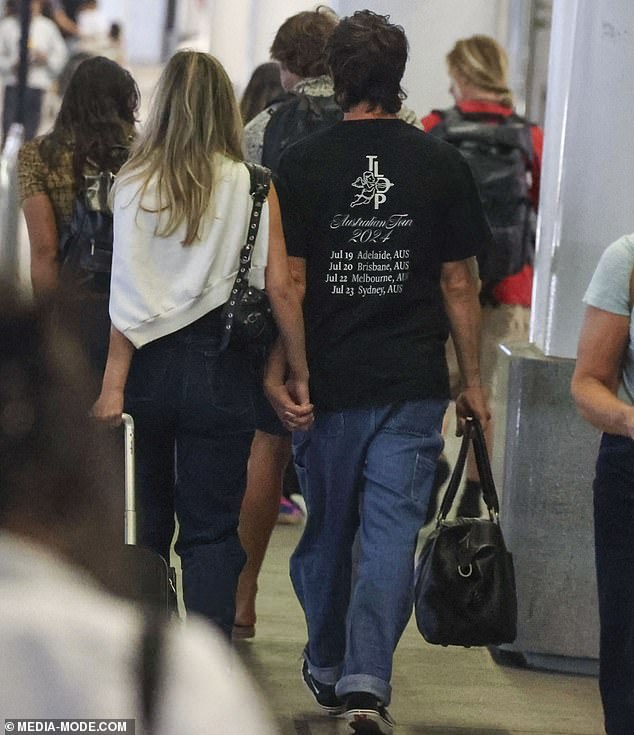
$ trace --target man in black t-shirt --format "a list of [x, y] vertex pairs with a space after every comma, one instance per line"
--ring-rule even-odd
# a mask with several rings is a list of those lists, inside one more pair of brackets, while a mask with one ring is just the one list
[[[469, 167], [456, 149], [397, 119], [402, 97], [400, 83], [408, 54], [404, 30], [368, 10], [342, 20], [326, 45], [337, 99], [345, 113], [344, 121], [288, 148], [281, 159], [276, 183], [293, 277], [305, 293], [306, 335], [315, 423], [307, 431], [294, 434], [295, 463], [308, 509], [307, 526], [291, 561], [291, 578], [307, 620], [308, 642], [304, 652], [303, 678], [320, 706], [332, 713], [342, 713], [355, 733], [391, 733], [392, 722], [388, 712], [393, 652], [412, 611], [414, 557], [418, 533], [425, 518], [436, 462], [443, 444], [440, 432], [449, 394], [444, 344], [451, 331], [462, 372], [463, 390], [456, 402], [459, 422], [474, 414], [485, 426], [489, 416], [479, 379], [479, 302], [475, 258], [491, 237]], [[311, 422], [310, 408], [293, 405], [293, 387], [284, 385], [284, 357], [276, 349], [269, 363], [265, 387], [279, 415], [290, 429], [305, 429]], [[352, 575], [352, 544], [358, 531], [359, 560]]]

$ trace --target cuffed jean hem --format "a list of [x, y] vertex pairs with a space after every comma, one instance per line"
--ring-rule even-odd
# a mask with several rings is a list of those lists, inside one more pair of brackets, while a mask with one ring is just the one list
[[389, 683], [374, 676], [365, 674], [354, 674], [342, 677], [338, 682], [335, 690], [338, 697], [343, 698], [353, 693], [363, 692], [371, 694], [375, 696], [386, 706], [390, 704], [392, 688]]
[[334, 686], [339, 681], [343, 667], [343, 662], [335, 666], [319, 668], [313, 665], [308, 656], [306, 648], [303, 653], [303, 657], [307, 664], [310, 674], [320, 683]]

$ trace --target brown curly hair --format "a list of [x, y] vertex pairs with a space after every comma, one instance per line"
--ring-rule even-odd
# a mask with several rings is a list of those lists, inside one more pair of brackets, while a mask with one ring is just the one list
[[388, 113], [398, 112], [406, 95], [400, 85], [408, 55], [408, 44], [403, 27], [389, 23], [389, 16], [380, 15], [368, 10], [361, 10], [342, 20], [329, 38], [326, 49], [326, 57], [333, 78], [336, 100], [345, 112], [361, 102], [367, 102], [371, 111], [379, 108]]
[[319, 5], [315, 11], [304, 11], [290, 17], [283, 23], [277, 32], [270, 50], [271, 57], [283, 65], [291, 72], [303, 78], [315, 77], [330, 73], [328, 67], [325, 56], [325, 46], [330, 35], [337, 25], [339, 17], [327, 6]]

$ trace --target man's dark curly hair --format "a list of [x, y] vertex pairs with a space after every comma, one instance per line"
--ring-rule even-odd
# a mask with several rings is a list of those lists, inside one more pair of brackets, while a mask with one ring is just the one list
[[315, 77], [329, 73], [325, 55], [326, 41], [339, 21], [336, 15], [329, 7], [320, 6], [314, 11], [304, 11], [290, 17], [281, 25], [275, 37], [270, 50], [271, 57], [283, 65], [291, 72], [303, 78]]
[[41, 157], [52, 167], [57, 167], [63, 149], [70, 144], [73, 148], [73, 170], [76, 183], [80, 181], [88, 158], [101, 168], [116, 172], [126, 159], [140, 98], [138, 87], [129, 72], [113, 61], [104, 57], [96, 56], [82, 61], [75, 70], [69, 82], [58, 114], [51, 133], [43, 138], [40, 148]]
[[379, 108], [388, 113], [397, 113], [406, 95], [400, 85], [408, 55], [408, 44], [403, 28], [389, 22], [389, 16], [383, 16], [368, 10], [363, 10], [341, 20], [331, 35], [326, 46], [326, 57], [333, 78], [336, 100], [345, 112], [361, 102], [368, 103], [370, 111]]

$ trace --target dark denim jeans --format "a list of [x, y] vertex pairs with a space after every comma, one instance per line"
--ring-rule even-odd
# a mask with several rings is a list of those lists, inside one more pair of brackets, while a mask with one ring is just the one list
[[596, 467], [594, 487], [595, 539], [601, 632], [600, 637], [600, 686], [605, 716], [606, 731], [608, 735], [632, 735], [634, 731], [634, 441], [626, 437], [604, 434], [602, 440]]
[[[305, 653], [312, 674], [323, 683], [337, 684], [337, 694], [342, 697], [353, 692], [370, 692], [389, 705], [393, 653], [412, 612], [414, 559], [419, 530], [424, 524], [437, 458], [444, 444], [440, 431], [446, 400], [422, 400], [371, 408], [319, 413], [310, 432], [294, 434], [295, 466], [308, 511], [306, 528], [291, 560], [291, 580], [306, 617], [309, 638]], [[358, 556], [353, 580], [353, 544], [358, 531]]]
[[179, 531], [175, 549], [182, 562], [184, 599], [187, 610], [202, 614], [217, 624], [229, 635], [233, 626], [237, 580], [246, 559], [237, 534], [240, 507], [246, 484], [246, 469], [254, 427], [252, 395], [256, 380], [245, 355], [231, 349], [219, 352], [219, 339], [185, 329], [149, 344], [135, 353], [126, 389], [126, 409], [136, 421], [136, 464], [139, 543], [157, 552], [167, 559], [175, 526], [174, 516], [178, 519]]

